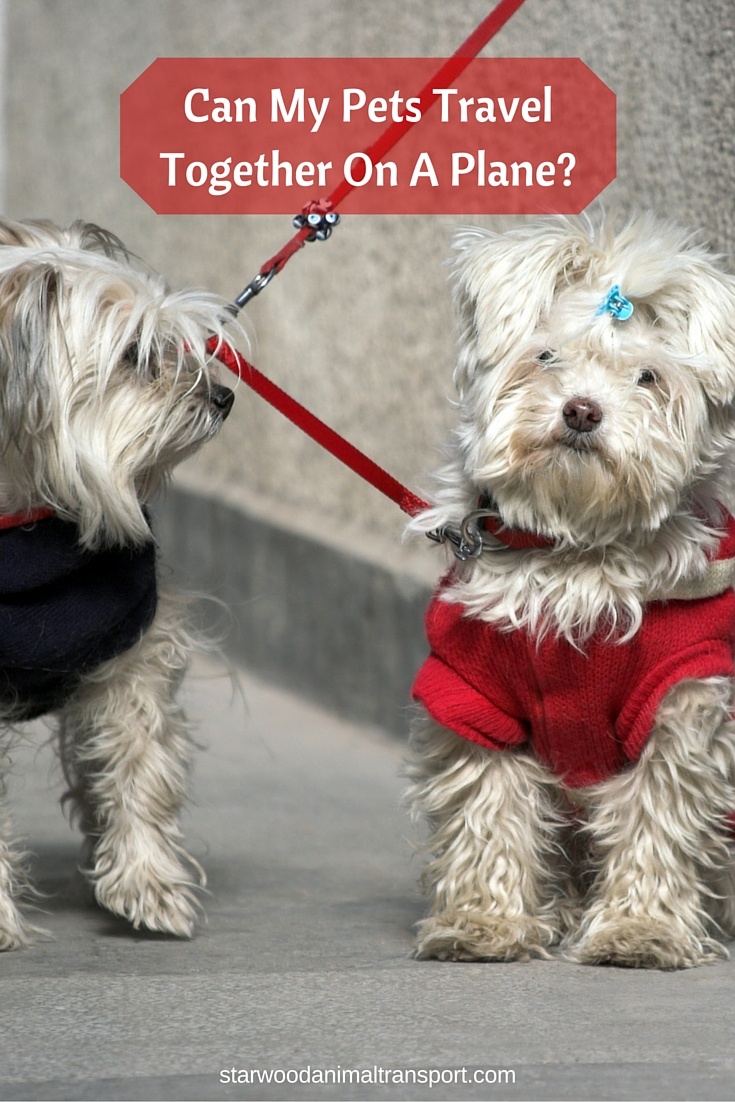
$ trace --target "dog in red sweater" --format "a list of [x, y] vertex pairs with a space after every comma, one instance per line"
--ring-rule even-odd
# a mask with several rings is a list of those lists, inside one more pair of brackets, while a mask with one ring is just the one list
[[728, 954], [717, 938], [735, 933], [735, 877], [728, 826], [735, 807], [735, 727], [732, 720], [735, 634], [735, 284], [713, 254], [677, 227], [646, 213], [622, 224], [549, 219], [500, 236], [477, 229], [459, 235], [455, 287], [461, 334], [457, 369], [459, 422], [434, 505], [412, 527], [452, 538], [460, 558], [444, 577], [426, 615], [430, 656], [418, 674], [413, 693], [424, 708], [412, 731], [412, 801], [431, 827], [425, 883], [432, 896], [431, 914], [419, 925], [419, 958], [505, 961], [547, 956], [554, 945], [574, 961], [669, 969], [691, 967]]

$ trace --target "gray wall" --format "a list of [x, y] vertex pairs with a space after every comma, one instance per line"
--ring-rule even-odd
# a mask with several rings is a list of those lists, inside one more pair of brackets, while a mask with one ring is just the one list
[[[5, 118], [5, 207], [12, 216], [48, 216], [63, 222], [82, 216], [108, 226], [176, 284], [196, 284], [232, 296], [291, 233], [288, 217], [157, 217], [118, 177], [118, 94], [157, 56], [448, 55], [489, 9], [491, 1], [299, 0], [13, 0], [6, 5]], [[448, 429], [453, 326], [443, 263], [457, 218], [355, 216], [345, 220], [328, 245], [310, 245], [247, 312], [256, 363], [415, 489], [426, 489]], [[619, 177], [605, 194], [605, 204], [648, 205], [703, 230], [725, 252], [735, 244], [733, 189], [735, 117], [735, 7], [732, 0], [615, 0], [528, 0], [485, 53], [500, 56], [579, 56], [618, 94]], [[250, 394], [242, 392], [221, 439], [179, 474], [180, 494], [212, 495], [227, 509], [302, 537], [305, 560], [328, 544], [335, 579], [340, 561], [357, 594], [355, 608], [345, 607], [344, 586], [312, 592], [327, 630], [336, 618], [372, 616], [371, 627], [325, 671], [301, 657], [297, 681], [324, 699], [331, 682], [360, 671], [372, 698], [384, 691], [387, 674], [375, 659], [386, 624], [379, 609], [367, 614], [353, 559], [394, 576], [398, 616], [407, 578], [429, 581], [441, 563], [423, 544], [402, 546], [402, 515]], [[272, 559], [248, 577], [247, 593], [272, 591], [286, 563]], [[416, 659], [410, 647], [387, 694], [399, 700]], [[259, 665], [279, 677], [278, 644], [274, 643]], [[187, 535], [167, 522], [173, 544], [180, 547]], [[387, 723], [383, 711], [356, 710]], [[294, 633], [310, 630], [307, 620], [294, 622]], [[286, 661], [281, 676], [292, 681], [293, 669]], [[247, 630], [246, 597], [242, 595], [243, 632]], [[405, 613], [418, 633], [413, 611]]]

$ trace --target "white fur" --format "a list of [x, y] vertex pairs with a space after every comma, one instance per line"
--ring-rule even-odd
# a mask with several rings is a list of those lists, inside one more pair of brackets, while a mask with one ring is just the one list
[[[0, 230], [0, 512], [7, 514], [45, 506], [78, 526], [80, 544], [87, 549], [138, 545], [151, 538], [143, 506], [176, 464], [217, 432], [227, 412], [205, 342], [212, 333], [221, 338], [227, 314], [223, 301], [199, 291], [171, 292], [162, 278], [134, 264], [117, 237], [82, 222], [65, 231], [47, 222], [1, 222]], [[138, 927], [183, 936], [191, 936], [198, 908], [195, 890], [204, 883], [203, 871], [183, 850], [176, 818], [186, 793], [192, 743], [175, 695], [186, 668], [191, 644], [179, 603], [163, 595], [154, 622], [131, 650], [87, 672], [59, 715], [61, 760], [69, 786], [68, 797], [87, 839], [84, 868], [99, 904]], [[23, 886], [23, 861], [0, 837], [0, 950], [25, 946], [38, 932], [27, 924], [16, 903]]]
[[[459, 318], [458, 423], [433, 508], [411, 524], [415, 532], [460, 523], [486, 493], [505, 525], [552, 539], [554, 546], [513, 551], [490, 538], [482, 556], [457, 568], [445, 599], [464, 603], [468, 614], [509, 629], [561, 636], [580, 649], [600, 632], [619, 644], [639, 631], [647, 603], [701, 587], [725, 511], [735, 511], [735, 281], [712, 254], [681, 229], [646, 213], [623, 223], [551, 218], [504, 235], [469, 229], [458, 236], [454, 287]], [[548, 779], [532, 756], [483, 753], [433, 724], [419, 724], [413, 798], [432, 823], [434, 913], [419, 934], [420, 955], [506, 959], [544, 953], [565, 928], [576, 959], [662, 967], [687, 967], [719, 953], [706, 912], [712, 893], [733, 882], [720, 826], [724, 813], [735, 809], [733, 731], [728, 716], [730, 685], [688, 682], [673, 689], [663, 703], [645, 753], [630, 770], [583, 795], [589, 821], [572, 842], [552, 816], [551, 806], [576, 806], [581, 796]], [[591, 398], [603, 413], [596, 431], [580, 435], [570, 431], [562, 413], [567, 402]], [[615, 283], [635, 305], [633, 317], [623, 322], [597, 310]], [[565, 852], [585, 858], [571, 876], [542, 855], [565, 834]], [[724, 899], [708, 909], [732, 930], [735, 904]], [[480, 834], [461, 818], [462, 800], [469, 816], [483, 824]], [[515, 947], [507, 935], [508, 922], [519, 927]], [[569, 915], [585, 913], [570, 935]], [[497, 886], [498, 866], [513, 883]], [[508, 785], [527, 795], [514, 800]]]
[[[555, 538], [554, 551], [488, 553], [472, 565], [454, 596], [486, 620], [557, 632], [577, 641], [591, 635], [602, 621], [636, 630], [644, 602], [669, 592], [678, 581], [702, 573], [721, 511], [735, 507], [732, 397], [735, 392], [735, 281], [680, 229], [646, 215], [627, 224], [616, 237], [609, 226], [589, 227], [581, 221], [555, 220], [501, 236], [473, 230], [460, 235], [455, 288], [460, 324], [457, 378], [459, 419], [449, 464], [441, 473], [435, 507], [412, 523], [414, 530], [427, 531], [447, 523], [456, 524], [476, 505], [481, 491], [490, 492], [505, 523]], [[563, 445], [562, 407], [567, 399], [586, 394], [600, 401], [606, 415], [592, 450], [577, 451]], [[595, 311], [614, 282], [637, 301], [635, 315], [623, 324]], [[637, 376], [646, 367], [656, 371], [660, 383], [654, 388], [637, 386]], [[541, 365], [535, 357], [548, 348], [556, 359]]]

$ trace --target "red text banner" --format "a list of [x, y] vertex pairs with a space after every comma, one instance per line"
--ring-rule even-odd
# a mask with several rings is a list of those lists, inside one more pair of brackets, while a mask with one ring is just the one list
[[[319, 59], [218, 59], [159, 58], [121, 95], [121, 177], [160, 214], [294, 214], [308, 201], [328, 195], [344, 177], [353, 187], [339, 209], [358, 214], [464, 214], [579, 213], [614, 179], [616, 162], [615, 95], [580, 59], [476, 59], [450, 87], [430, 86], [435, 100], [428, 105], [418, 95], [442, 63], [434, 59], [323, 58]], [[370, 158], [369, 148], [391, 124], [405, 129], [400, 141], [381, 159]]]

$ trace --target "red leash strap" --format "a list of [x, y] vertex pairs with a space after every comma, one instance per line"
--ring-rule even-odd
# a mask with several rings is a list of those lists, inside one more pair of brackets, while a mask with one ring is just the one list
[[[289, 420], [358, 475], [394, 502], [408, 515], [415, 516], [430, 506], [334, 430], [328, 426], [265, 376], [227, 344], [212, 337], [207, 344], [207, 350]], [[418, 121], [437, 99], [434, 88], [450, 85], [519, 8], [525, 0], [501, 0], [448, 60], [444, 62], [419, 93], [419, 119], [394, 122], [364, 151], [373, 163], [379, 162]], [[335, 209], [355, 187], [343, 178], [326, 198], [308, 203], [294, 221], [299, 230], [279, 251], [262, 265], [258, 274], [233, 302], [231, 309], [235, 313], [261, 291], [307, 241], [328, 238], [332, 227], [338, 220]], [[439, 540], [448, 539], [456, 546], [458, 558], [476, 554], [482, 543], [481, 537], [468, 545], [464, 533], [446, 527], [432, 536]]]
[[[228, 344], [213, 336], [207, 340], [206, 350], [278, 411], [322, 447], [368, 483], [399, 506], [402, 511], [412, 517], [428, 510], [430, 506], [337, 432], [328, 426], [264, 375]], [[502, 521], [494, 515], [495, 510], [484, 507], [488, 503], [482, 498], [477, 509], [470, 512], [458, 526], [447, 524], [425, 534], [437, 543], [450, 542], [455, 557], [461, 561], [475, 557], [484, 551], [483, 531], [489, 532], [507, 547], [516, 550], [554, 546], [554, 541], [535, 534], [505, 529]]]
[[[501, 0], [461, 45], [442, 65], [425, 85], [419, 94], [420, 118], [393, 122], [364, 152], [374, 164], [379, 162], [421, 118], [437, 99], [434, 89], [451, 85], [483, 48], [499, 31], [525, 0]], [[262, 265], [258, 274], [233, 303], [233, 308], [237, 311], [264, 288], [273, 276], [279, 273], [294, 254], [300, 250], [306, 242], [316, 237], [314, 225], [302, 224], [297, 233], [273, 256]], [[329, 216], [355, 187], [343, 178], [326, 198], [311, 202], [304, 207], [301, 218], [316, 211]]]
[[230, 346], [213, 337], [207, 341], [207, 350], [225, 366], [299, 428], [353, 471], [394, 502], [408, 515], [413, 516], [429, 508], [428, 504], [418, 497], [362, 452], [318, 418], [259, 371]]
[[[438, 97], [433, 89], [449, 87], [522, 4], [525, 0], [501, 0], [497, 5], [453, 54], [437, 71], [423, 87], [418, 95], [420, 118], [393, 122], [364, 153], [376, 164], [397, 144], [407, 131], [416, 125]], [[343, 178], [328, 196], [328, 200], [334, 208], [353, 190], [355, 185], [349, 183]]]

